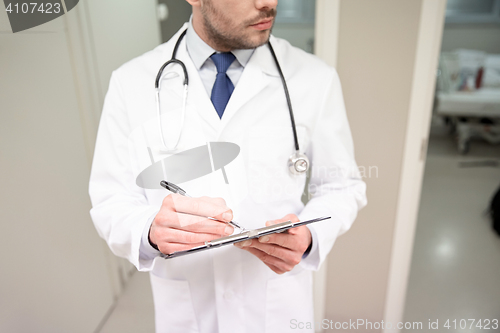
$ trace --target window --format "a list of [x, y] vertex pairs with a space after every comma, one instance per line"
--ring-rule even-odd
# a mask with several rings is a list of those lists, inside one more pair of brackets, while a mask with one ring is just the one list
[[446, 11], [446, 23], [500, 23], [500, 0], [448, 0]]
[[296, 23], [313, 24], [315, 16], [315, 0], [279, 0], [277, 8], [277, 13], [276, 22], [283, 23]]

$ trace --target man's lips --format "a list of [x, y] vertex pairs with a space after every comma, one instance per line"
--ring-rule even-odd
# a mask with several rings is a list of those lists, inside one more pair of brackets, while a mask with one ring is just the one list
[[268, 18], [263, 20], [262, 20], [255, 24], [254, 24], [250, 26], [258, 30], [267, 30], [271, 28], [273, 23], [274, 18]]

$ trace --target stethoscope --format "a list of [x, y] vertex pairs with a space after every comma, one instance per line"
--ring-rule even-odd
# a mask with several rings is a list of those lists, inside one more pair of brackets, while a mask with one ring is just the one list
[[[176, 54], [180, 44], [187, 31], [187, 29], [182, 32], [175, 45], [171, 59], [164, 64], [160, 69], [155, 80], [156, 104], [161, 142], [163, 147], [162, 151], [167, 152], [175, 151], [179, 142], [181, 133], [184, 123], [188, 90], [188, 74], [185, 64], [180, 60], [176, 59]], [[174, 145], [172, 148], [167, 147], [164, 139], [162, 122], [161, 117], [160, 101], [161, 79], [164, 69], [171, 64], [177, 64], [182, 67], [184, 75], [184, 86], [183, 99], [180, 130]], [[299, 175], [304, 174], [308, 171], [310, 164], [309, 160], [306, 155], [300, 152], [299, 144], [292, 106], [286, 81], [271, 43], [267, 43], [276, 65], [281, 79], [287, 102], [293, 132], [295, 151], [289, 158], [287, 166], [292, 175]]]

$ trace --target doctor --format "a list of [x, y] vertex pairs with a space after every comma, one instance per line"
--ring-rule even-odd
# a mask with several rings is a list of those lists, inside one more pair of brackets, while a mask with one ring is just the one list
[[[297, 332], [292, 322], [313, 322], [312, 286], [311, 271], [317, 270], [325, 259], [337, 237], [349, 229], [359, 210], [366, 204], [365, 185], [361, 179], [354, 159], [353, 146], [343, 101], [340, 83], [336, 72], [314, 56], [293, 47], [287, 42], [270, 35], [276, 12], [277, 0], [187, 0], [193, 7], [192, 19], [168, 42], [120, 67], [112, 75], [99, 126], [89, 190], [93, 206], [91, 216], [98, 231], [116, 255], [126, 258], [141, 271], [150, 271], [154, 300], [157, 332]], [[240, 146], [240, 154], [224, 169], [180, 184], [193, 198], [179, 196], [160, 189], [144, 189], [136, 185], [136, 177], [151, 164], [173, 154], [216, 141], [231, 142]], [[248, 229], [288, 220], [304, 220], [330, 215], [332, 219], [255, 240], [165, 261], [157, 255], [187, 249], [234, 232], [228, 221], [234, 220]], [[267, 44], [268, 39], [274, 49], [289, 90], [300, 148], [311, 160], [308, 204], [304, 206], [301, 199], [306, 179], [306, 174], [291, 175], [286, 162], [294, 151], [294, 138], [286, 99], [278, 69]], [[178, 65], [167, 66], [161, 79], [161, 132], [156, 111], [154, 83], [159, 69], [171, 57], [174, 45], [179, 41], [176, 57], [185, 64], [189, 80], [186, 108], [183, 113], [183, 69]], [[175, 152], [162, 150], [162, 140], [168, 147], [177, 144]], [[207, 216], [217, 217], [221, 222], [209, 220]]]

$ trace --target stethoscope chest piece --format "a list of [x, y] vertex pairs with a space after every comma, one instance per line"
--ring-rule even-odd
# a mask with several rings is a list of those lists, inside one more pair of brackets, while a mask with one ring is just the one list
[[297, 151], [295, 153], [291, 155], [288, 162], [288, 166], [289, 170], [292, 175], [300, 175], [304, 174], [308, 171], [310, 164], [308, 157], [304, 154]]

